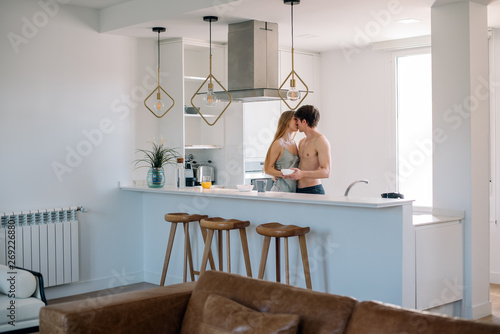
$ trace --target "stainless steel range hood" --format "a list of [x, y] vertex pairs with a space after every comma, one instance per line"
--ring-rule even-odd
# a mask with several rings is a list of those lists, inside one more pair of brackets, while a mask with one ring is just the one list
[[[279, 73], [278, 66], [279, 62], [278, 45], [278, 24], [253, 20], [228, 25], [228, 90], [232, 96], [234, 101], [247, 102], [281, 100], [277, 90], [279, 86], [278, 79]], [[224, 98], [223, 94], [218, 94], [218, 97]], [[281, 92], [286, 96], [286, 89]]]

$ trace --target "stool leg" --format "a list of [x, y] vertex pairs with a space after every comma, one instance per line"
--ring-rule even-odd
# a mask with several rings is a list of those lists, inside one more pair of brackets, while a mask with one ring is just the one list
[[265, 236], [262, 250], [261, 259], [258, 276], [259, 279], [263, 279], [265, 268], [266, 265], [268, 252], [270, 244], [271, 237]]
[[[210, 252], [209, 257], [210, 266], [212, 270], [215, 270], [215, 263], [213, 257], [212, 252]], [[204, 242], [206, 241], [207, 236], [207, 232], [205, 228], [201, 227], [201, 225], [199, 224], [203, 238]]]
[[195, 280], [195, 272], [194, 268], [192, 252], [190, 242], [189, 231], [188, 234], [188, 257], [190, 270], [191, 280], [193, 283]]
[[284, 243], [285, 251], [285, 264], [286, 280], [286, 284], [290, 285], [289, 276], [289, 260], [288, 243], [288, 237], [285, 237], [285, 245]]
[[175, 235], [176, 231], [177, 223], [172, 223], [166, 252], [163, 269], [161, 279], [160, 285], [163, 286], [165, 282], [167, 269], [168, 269], [169, 262], [172, 249]]
[[[185, 253], [187, 247], [187, 253], [189, 264], [191, 281], [193, 282], [195, 279], [194, 275], [193, 260], [191, 248], [190, 244], [189, 227], [189, 223], [184, 223], [185, 243]], [[184, 270], [184, 274], [185, 272], [187, 270]], [[186, 276], [186, 275], [187, 274], [183, 275]]]
[[277, 282], [281, 282], [280, 273], [280, 238], [278, 237], [275, 238], [276, 258], [276, 280]]
[[218, 247], [219, 265], [219, 271], [223, 271], [223, 243], [222, 230], [219, 230], [218, 233]]
[[184, 251], [183, 270], [183, 283], [186, 283], [187, 281], [187, 262], [188, 254], [187, 247], [188, 249], [187, 223], [183, 223], [184, 231], [184, 236], [185, 234], [184, 241]]
[[230, 230], [227, 230], [226, 233], [226, 239], [227, 245], [226, 249], [227, 255], [227, 272], [230, 273], [231, 271], [231, 267], [230, 250]]
[[208, 259], [211, 249], [211, 245], [213, 237], [214, 231], [214, 230], [209, 229], [207, 235], [207, 237], [205, 241], [205, 246], [200, 269], [200, 277], [206, 270]]
[[239, 229], [240, 233], [241, 242], [242, 244], [243, 252], [245, 263], [247, 274], [248, 277], [252, 277], [251, 264], [249, 255], [249, 251], [247, 239], [246, 230], [245, 228], [241, 228], [243, 229]]
[[312, 289], [309, 264], [308, 259], [307, 249], [305, 235], [300, 235], [299, 238], [300, 247], [301, 251], [302, 259], [304, 270], [306, 285], [308, 289]]

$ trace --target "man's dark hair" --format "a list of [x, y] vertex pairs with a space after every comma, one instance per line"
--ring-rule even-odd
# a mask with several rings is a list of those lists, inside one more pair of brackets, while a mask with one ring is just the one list
[[312, 128], [316, 127], [320, 119], [320, 115], [318, 109], [311, 105], [304, 105], [297, 110], [294, 115], [299, 121], [306, 120], [307, 125]]

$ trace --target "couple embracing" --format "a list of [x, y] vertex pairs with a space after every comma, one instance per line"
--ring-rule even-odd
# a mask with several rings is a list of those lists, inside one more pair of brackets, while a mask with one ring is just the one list
[[[279, 120], [277, 130], [275, 134], [273, 142], [268, 150], [264, 164], [265, 173], [272, 176], [275, 180], [271, 191], [293, 192], [315, 194], [325, 194], [320, 179], [329, 177], [330, 171], [330, 144], [326, 137], [317, 131], [316, 127], [320, 117], [319, 112], [313, 105], [306, 105], [299, 108], [296, 112], [292, 111], [287, 111], [282, 114]], [[298, 147], [294, 139], [295, 135], [297, 131], [304, 133], [306, 137], [299, 142]], [[294, 173], [287, 175], [283, 175], [281, 169], [292, 169]]]

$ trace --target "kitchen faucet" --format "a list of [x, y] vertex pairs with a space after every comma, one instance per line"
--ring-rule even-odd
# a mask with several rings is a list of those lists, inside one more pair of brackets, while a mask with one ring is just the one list
[[344, 196], [348, 196], [348, 194], [352, 187], [357, 183], [364, 183], [368, 184], [368, 180], [362, 179], [361, 180], [357, 180], [351, 183], [347, 188], [345, 192]]

